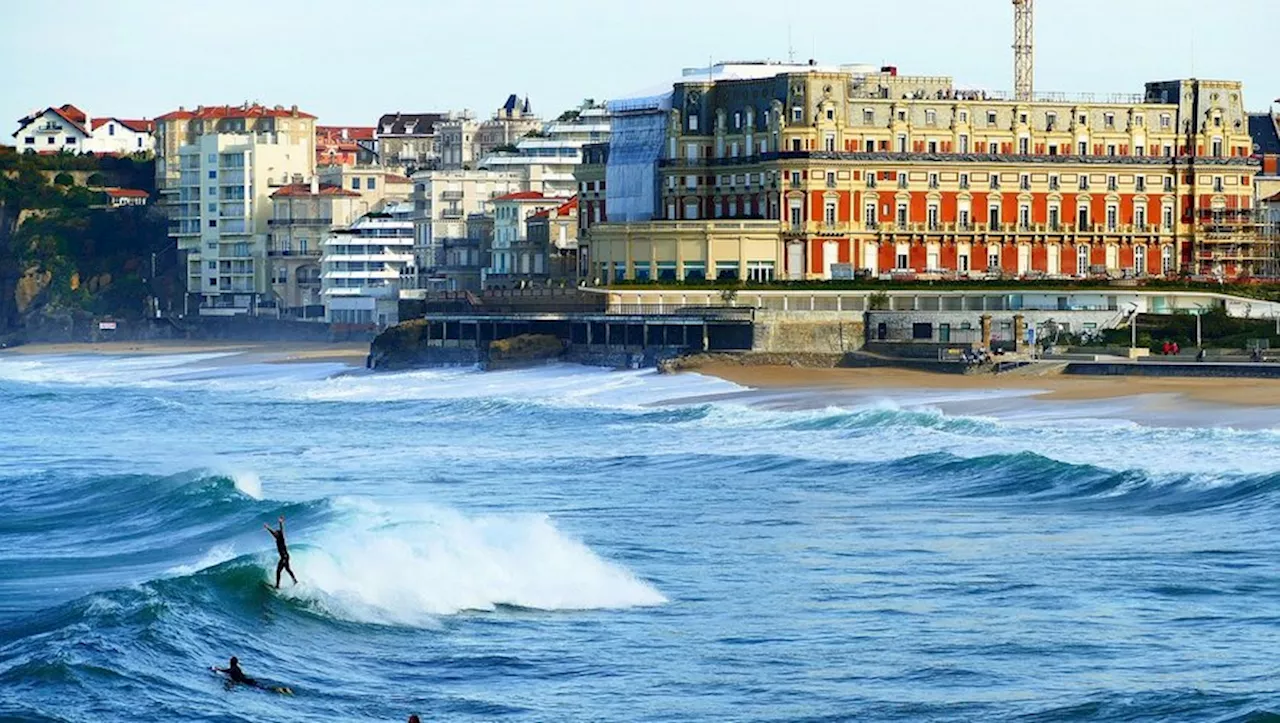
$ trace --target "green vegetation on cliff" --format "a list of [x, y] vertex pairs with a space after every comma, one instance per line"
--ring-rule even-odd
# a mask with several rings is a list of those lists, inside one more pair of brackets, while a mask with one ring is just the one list
[[[43, 318], [54, 316], [83, 315], [137, 318], [146, 313], [148, 297], [158, 296], [169, 301], [181, 293], [177, 255], [167, 237], [167, 222], [162, 210], [150, 206], [110, 208], [105, 194], [78, 183], [94, 176], [94, 182], [151, 189], [155, 168], [149, 160], [62, 155], [44, 156], [0, 154], [0, 336], [40, 325]], [[150, 283], [152, 255], [155, 253], [157, 280]]]

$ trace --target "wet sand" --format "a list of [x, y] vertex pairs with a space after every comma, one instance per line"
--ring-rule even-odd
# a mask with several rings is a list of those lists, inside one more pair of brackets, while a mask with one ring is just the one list
[[759, 389], [909, 390], [916, 389], [991, 390], [1016, 390], [1037, 392], [1037, 398], [1061, 400], [1094, 400], [1151, 395], [1162, 395], [1204, 403], [1249, 406], [1280, 406], [1280, 380], [1212, 378], [1167, 378], [1133, 377], [956, 375], [906, 370], [878, 368], [862, 369], [814, 369], [773, 366], [752, 366], [725, 364], [711, 364], [697, 369], [696, 373], [715, 376], [731, 382]]
[[269, 363], [309, 363], [328, 362], [363, 367], [369, 351], [369, 344], [360, 342], [336, 343], [308, 342], [285, 342], [277, 343], [198, 341], [173, 341], [28, 344], [0, 350], [0, 354], [23, 356], [32, 355], [102, 355], [139, 356], [177, 354], [202, 354], [217, 353], [249, 356], [254, 360]]

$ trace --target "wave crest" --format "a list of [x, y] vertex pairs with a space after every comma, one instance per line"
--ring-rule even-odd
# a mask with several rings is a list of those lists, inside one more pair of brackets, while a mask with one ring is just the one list
[[[336, 505], [347, 510], [343, 521], [293, 552], [293, 567], [302, 583], [293, 587], [286, 578], [280, 594], [331, 617], [357, 622], [416, 625], [429, 624], [435, 617], [467, 611], [487, 611], [502, 606], [554, 611], [563, 610], [619, 609], [663, 604], [667, 598], [623, 567], [601, 558], [583, 543], [564, 534], [544, 515], [469, 517], [450, 510], [420, 508], [394, 517], [381, 508], [362, 501], [342, 500]], [[273, 564], [266, 572], [274, 583]]]

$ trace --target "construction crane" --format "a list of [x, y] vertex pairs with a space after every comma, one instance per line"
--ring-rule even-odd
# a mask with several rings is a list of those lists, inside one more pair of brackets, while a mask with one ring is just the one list
[[1034, 37], [1033, 0], [1012, 0], [1015, 11], [1014, 49], [1015, 53], [1015, 97], [1017, 101], [1026, 102], [1033, 100], [1034, 72]]

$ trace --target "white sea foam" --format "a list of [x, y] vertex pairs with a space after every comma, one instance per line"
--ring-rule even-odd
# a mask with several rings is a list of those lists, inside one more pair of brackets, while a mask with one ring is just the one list
[[255, 500], [263, 500], [263, 490], [262, 483], [257, 473], [250, 471], [239, 471], [231, 473], [232, 479], [237, 490], [243, 494]]
[[632, 608], [666, 603], [662, 593], [621, 566], [601, 558], [585, 545], [560, 531], [547, 517], [538, 515], [497, 515], [472, 517], [448, 509], [397, 506], [394, 511], [363, 500], [347, 499], [336, 502], [341, 521], [310, 539], [295, 543], [291, 563], [302, 584], [291, 586], [286, 579], [281, 593], [340, 619], [384, 624], [431, 625], [440, 617], [470, 610], [485, 611], [504, 605], [552, 611]]
[[[81, 386], [104, 386], [161, 389], [173, 388], [247, 394], [279, 400], [364, 403], [403, 401], [485, 399], [536, 403], [557, 406], [629, 408], [742, 392], [747, 388], [716, 378], [692, 374], [662, 375], [653, 370], [616, 370], [560, 364], [518, 370], [482, 373], [472, 368], [448, 368], [395, 373], [353, 373], [350, 367], [332, 363], [272, 364], [231, 359], [234, 353], [161, 355], [138, 357], [104, 356], [41, 356], [0, 358], [0, 381]], [[228, 357], [216, 364], [205, 363], [221, 357]]]
[[64, 384], [82, 386], [109, 386], [113, 385], [140, 386], [177, 375], [192, 372], [200, 363], [231, 355], [228, 353], [195, 353], [191, 354], [162, 354], [141, 356], [37, 355], [21, 357], [0, 357], [0, 380], [42, 384]]
[[219, 565], [235, 558], [236, 554], [233, 544], [220, 544], [209, 549], [197, 562], [176, 566], [167, 571], [170, 576], [187, 576]]
[[342, 375], [287, 390], [298, 398], [313, 401], [372, 402], [427, 400], [487, 399], [534, 402], [558, 406], [636, 408], [708, 396], [724, 395], [747, 391], [744, 387], [716, 378], [697, 375], [664, 375], [652, 370], [618, 370], [563, 364], [555, 364], [519, 370], [484, 372], [461, 368], [393, 373]]

